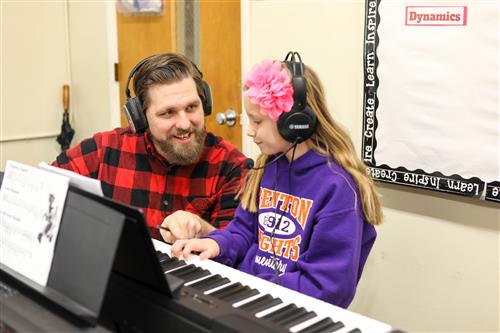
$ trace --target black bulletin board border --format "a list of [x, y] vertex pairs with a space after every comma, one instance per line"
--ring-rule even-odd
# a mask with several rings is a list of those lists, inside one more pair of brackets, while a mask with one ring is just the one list
[[378, 125], [376, 114], [379, 102], [377, 95], [377, 89], [379, 85], [377, 70], [379, 61], [376, 52], [379, 41], [377, 30], [380, 19], [378, 10], [381, 0], [366, 0], [365, 5], [364, 63], [364, 90], [363, 113], [362, 154], [362, 158], [368, 168], [370, 174], [374, 180], [389, 183], [421, 188], [475, 198], [500, 203], [500, 181], [495, 181], [488, 183], [476, 177], [466, 179], [458, 175], [445, 175], [439, 172], [428, 173], [421, 169], [409, 170], [403, 167], [393, 168], [386, 165], [377, 165], [375, 158], [375, 153], [377, 145], [376, 132]]

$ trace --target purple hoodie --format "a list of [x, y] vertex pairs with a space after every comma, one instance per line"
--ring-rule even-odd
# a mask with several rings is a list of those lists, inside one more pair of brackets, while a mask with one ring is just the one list
[[291, 186], [289, 186], [289, 162], [284, 156], [277, 163], [266, 167], [261, 184], [257, 213], [250, 213], [239, 206], [234, 218], [225, 230], [215, 230], [207, 236], [213, 239], [220, 245], [220, 255], [214, 260], [271, 282], [275, 282], [275, 265], [273, 260], [272, 239], [274, 239], [276, 263], [280, 285], [345, 308], [351, 303], [365, 262], [375, 240], [376, 234], [374, 227], [364, 221], [358, 189], [350, 174], [335, 162], [328, 163], [326, 158], [311, 150], [293, 162], [291, 170]]

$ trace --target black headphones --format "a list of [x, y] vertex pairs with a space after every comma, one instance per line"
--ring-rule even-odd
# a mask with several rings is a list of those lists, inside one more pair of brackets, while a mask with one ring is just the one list
[[[125, 92], [127, 99], [123, 108], [132, 131], [136, 133], [143, 133], [148, 127], [147, 119], [143, 110], [141, 101], [137, 96], [132, 98], [129, 87], [129, 83], [136, 73], [152, 56], [151, 56], [144, 59], [137, 64], [130, 73], [127, 80]], [[210, 115], [212, 111], [212, 96], [210, 87], [206, 81], [201, 80], [201, 84], [204, 96], [200, 96], [205, 117], [206, 116]], [[200, 79], [204, 75], [193, 62], [193, 66], [200, 75]]]
[[294, 103], [290, 112], [283, 112], [278, 119], [277, 124], [278, 130], [281, 136], [287, 141], [297, 143], [303, 142], [312, 136], [317, 126], [317, 118], [314, 112], [307, 103], [307, 82], [304, 76], [304, 65], [298, 52], [289, 51], [283, 62], [285, 63], [292, 74], [292, 82], [294, 93]]

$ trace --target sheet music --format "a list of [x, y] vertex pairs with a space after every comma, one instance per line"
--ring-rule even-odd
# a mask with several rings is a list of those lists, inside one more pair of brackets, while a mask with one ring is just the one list
[[70, 184], [76, 187], [91, 193], [98, 195], [102, 197], [103, 195], [101, 184], [99, 180], [83, 176], [77, 173], [64, 169], [52, 166], [44, 162], [39, 162], [38, 167], [44, 170], [62, 175], [70, 178]]
[[0, 262], [41, 285], [46, 286], [49, 275], [69, 182], [67, 177], [55, 174], [13, 161], [7, 161], [3, 181], [0, 190]]

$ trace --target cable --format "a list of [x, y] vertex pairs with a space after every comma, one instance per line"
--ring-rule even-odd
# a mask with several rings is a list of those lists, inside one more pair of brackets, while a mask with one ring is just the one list
[[[276, 218], [277, 206], [274, 209], [274, 214], [276, 222], [271, 233], [270, 238], [272, 249], [272, 256], [274, 268], [275, 278], [275, 283], [280, 286], [279, 277], [279, 273], [276, 255], [274, 240], [275, 233], [276, 229], [280, 223], [283, 216], [283, 214], [280, 214], [278, 219]], [[292, 195], [292, 190], [291, 171], [294, 160], [295, 153], [296, 149], [296, 144], [294, 144], [288, 172], [288, 184], [289, 194]], [[276, 166], [276, 180], [274, 186], [273, 192], [275, 194], [278, 181], [278, 169]]]
[[295, 140], [290, 146], [287, 150], [281, 153], [276, 157], [269, 162], [266, 162], [263, 166], [259, 167], [254, 167], [254, 163], [252, 159], [246, 159], [244, 163], [246, 169], [257, 170], [262, 169], [277, 162], [278, 160], [286, 154], [293, 148], [295, 152], [295, 149], [298, 143], [298, 140]]
[[[271, 232], [270, 236], [270, 240], [272, 249], [272, 253], [273, 265], [275, 276], [275, 283], [280, 286], [279, 277], [279, 273], [277, 263], [276, 253], [275, 249], [274, 238], [276, 229], [280, 222], [281, 222], [282, 214], [279, 215], [279, 218], [276, 218], [277, 210], [277, 204], [276, 202], [276, 207], [274, 207], [274, 217], [275, 223]], [[278, 167], [276, 164], [276, 170], [275, 181], [273, 191], [273, 195], [276, 195], [276, 190], [278, 182]]]

